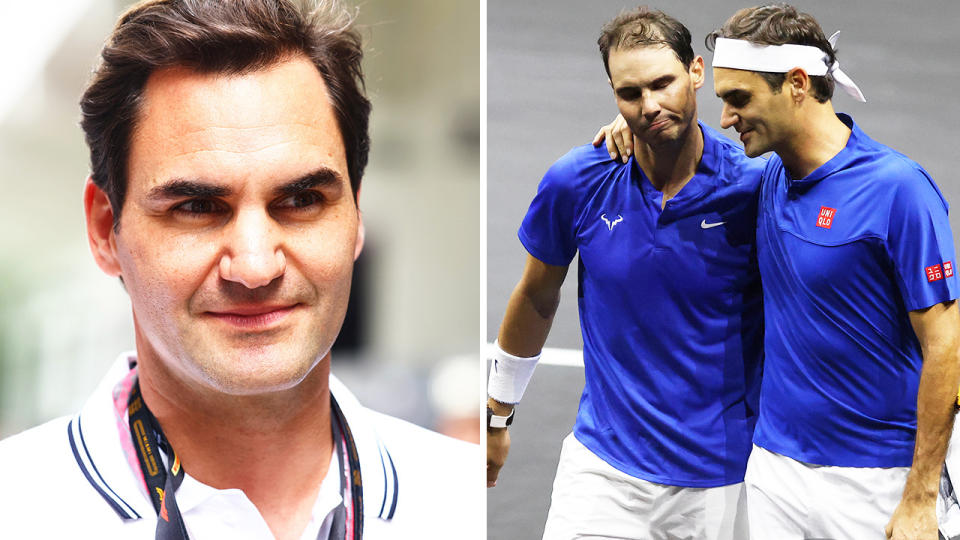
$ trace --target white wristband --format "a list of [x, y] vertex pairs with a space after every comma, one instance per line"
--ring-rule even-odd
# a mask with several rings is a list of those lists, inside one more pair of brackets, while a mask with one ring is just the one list
[[488, 384], [488, 395], [496, 401], [506, 404], [515, 404], [519, 403], [540, 358], [539, 354], [533, 357], [525, 358], [514, 356], [506, 352], [495, 341]]

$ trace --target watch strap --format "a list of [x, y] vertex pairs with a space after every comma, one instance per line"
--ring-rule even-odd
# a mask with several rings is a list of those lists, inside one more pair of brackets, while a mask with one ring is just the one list
[[490, 428], [505, 428], [511, 425], [513, 421], [516, 408], [513, 409], [508, 416], [502, 416], [494, 414], [494, 411], [489, 407], [487, 407], [487, 426]]

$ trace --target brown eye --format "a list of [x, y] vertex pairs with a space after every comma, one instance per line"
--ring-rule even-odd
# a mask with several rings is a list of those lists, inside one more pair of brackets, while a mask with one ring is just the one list
[[294, 210], [307, 209], [323, 202], [325, 198], [319, 192], [311, 190], [306, 190], [288, 196], [280, 200], [275, 206], [277, 209], [290, 209]]
[[176, 206], [173, 210], [178, 213], [194, 216], [199, 216], [212, 214], [222, 212], [224, 208], [215, 201], [210, 199], [191, 199]]
[[322, 199], [318, 193], [311, 191], [298, 194], [293, 197], [293, 206], [300, 208], [319, 203]]

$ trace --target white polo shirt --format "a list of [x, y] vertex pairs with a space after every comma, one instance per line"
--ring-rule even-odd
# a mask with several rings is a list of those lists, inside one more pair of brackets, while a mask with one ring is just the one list
[[[131, 352], [118, 358], [78, 415], [54, 420], [0, 442], [0, 538], [155, 538], [156, 514], [138, 475], [138, 464], [130, 462], [122, 446], [127, 421], [116, 416], [113, 392], [128, 375], [135, 356]], [[461, 442], [363, 407], [338, 379], [330, 376], [330, 388], [346, 418], [358, 448], [363, 485], [364, 538], [485, 538], [485, 514], [482, 452], [478, 446]], [[271, 539], [272, 535], [265, 521], [244, 493], [237, 489], [219, 490], [203, 484], [187, 475], [177, 491], [177, 502], [191, 538]], [[329, 474], [321, 486], [303, 539], [314, 540], [329, 527], [330, 516], [340, 502], [339, 479]], [[329, 470], [338, 470], [335, 451]]]

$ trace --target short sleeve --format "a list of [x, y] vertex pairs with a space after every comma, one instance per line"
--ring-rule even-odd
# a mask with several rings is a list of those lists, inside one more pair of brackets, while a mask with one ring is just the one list
[[555, 163], [546, 173], [540, 183], [535, 197], [531, 203], [518, 232], [519, 239], [529, 253], [534, 257], [545, 263], [558, 266], [566, 266], [571, 262], [577, 251], [575, 226], [576, 200], [576, 172], [571, 163], [571, 155], [569, 154]]
[[893, 261], [902, 297], [907, 310], [917, 310], [957, 298], [958, 286], [955, 267], [956, 263], [953, 238], [948, 219], [948, 205], [932, 180], [922, 169], [916, 169], [899, 184], [891, 206], [887, 238], [888, 250]]

